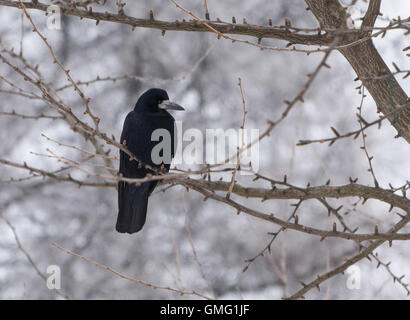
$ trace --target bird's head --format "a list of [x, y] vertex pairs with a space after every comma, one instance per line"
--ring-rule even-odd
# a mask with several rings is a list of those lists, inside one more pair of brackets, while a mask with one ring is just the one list
[[147, 110], [151, 112], [159, 112], [162, 110], [185, 110], [182, 106], [170, 101], [167, 93], [165, 90], [157, 88], [152, 88], [143, 93], [138, 100], [135, 107], [135, 111]]

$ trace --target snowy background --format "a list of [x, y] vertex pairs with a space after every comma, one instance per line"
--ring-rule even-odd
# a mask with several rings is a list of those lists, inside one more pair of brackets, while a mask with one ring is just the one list
[[[60, 265], [62, 273], [62, 289], [74, 299], [185, 299], [189, 297], [134, 284], [60, 251], [52, 246], [53, 242], [137, 279], [155, 284], [200, 292], [212, 296], [211, 288], [219, 299], [278, 299], [300, 289], [299, 279], [307, 283], [357, 252], [353, 242], [328, 239], [319, 243], [318, 238], [291, 231], [283, 232], [273, 244], [272, 255], [257, 259], [243, 274], [244, 260], [255, 256], [271, 238], [266, 234], [279, 228], [243, 214], [237, 216], [233, 208], [210, 201], [204, 202], [198, 193], [177, 187], [151, 195], [147, 222], [142, 232], [130, 236], [117, 233], [114, 228], [117, 214], [117, 197], [115, 188], [79, 188], [75, 185], [48, 180], [36, 179], [18, 183], [0, 182], [0, 210], [15, 226], [23, 245], [44, 273], [48, 265]], [[167, 90], [172, 100], [184, 106], [187, 112], [175, 114], [176, 120], [182, 120], [184, 129], [238, 128], [242, 120], [242, 106], [237, 80], [241, 76], [248, 110], [247, 128], [265, 129], [267, 120], [278, 119], [285, 107], [283, 100], [291, 100], [303, 87], [308, 73], [314, 70], [323, 55], [269, 51], [221, 39], [210, 33], [167, 32], [163, 38], [160, 30], [138, 29], [132, 32], [130, 26], [103, 22], [96, 27], [95, 22], [64, 16], [60, 30], [47, 30], [44, 13], [29, 11], [39, 29], [53, 46], [58, 57], [70, 71], [75, 80], [91, 80], [100, 77], [128, 74], [144, 77], [144, 81], [99, 82], [82, 88], [91, 99], [91, 108], [101, 119], [101, 129], [119, 139], [124, 119], [142, 92], [151, 87], [161, 87]], [[348, 183], [349, 176], [358, 177], [361, 184], [373, 184], [359, 140], [347, 139], [335, 143], [331, 148], [323, 144], [295, 147], [298, 139], [314, 139], [332, 136], [330, 125], [342, 133], [358, 129], [355, 113], [360, 101], [353, 80], [356, 76], [347, 61], [335, 51], [328, 60], [331, 69], [323, 69], [306, 96], [304, 104], [297, 104], [287, 118], [260, 145], [260, 173], [280, 180], [286, 173], [290, 182], [302, 186], [323, 184], [330, 178], [334, 185]], [[75, 152], [58, 147], [42, 137], [41, 133], [60, 141], [92, 150], [91, 146], [70, 130], [66, 123], [52, 120], [25, 120], [13, 117], [0, 116], [0, 153], [2, 158], [50, 170], [61, 168], [56, 161], [35, 156], [29, 152], [45, 153], [47, 147], [63, 155], [78, 156]], [[0, 299], [53, 299], [57, 297], [37, 274], [17, 248], [12, 232], [0, 219]], [[268, 1], [207, 0], [211, 16], [229, 22], [234, 15], [240, 22], [244, 16], [249, 23], [265, 25], [270, 17], [276, 25], [284, 24], [284, 17], [290, 17], [294, 26], [314, 28], [318, 24], [302, 0]], [[396, 132], [387, 122], [380, 129], [374, 128], [367, 131], [369, 153], [374, 156], [375, 173], [382, 187], [403, 185], [410, 177], [410, 148], [403, 139], [394, 139]], [[340, 275], [323, 284], [320, 292], [313, 290], [305, 297], [309, 299], [406, 299], [406, 291], [393, 282], [386, 270], [365, 259], [358, 264], [361, 271], [361, 289], [352, 291], [346, 288], [347, 275]], [[32, 64], [39, 64], [39, 69], [56, 88], [67, 84], [65, 77], [53, 64], [48, 50], [25, 18], [23, 53]], [[344, 218], [352, 225], [360, 224], [362, 232], [371, 231], [376, 223], [383, 231], [397, 219], [383, 203], [369, 201]], [[129, 1], [124, 9], [128, 15], [146, 18], [151, 7], [157, 20], [190, 19], [169, 1]], [[409, 61], [402, 49], [410, 44], [402, 31], [393, 31], [374, 43], [389, 66], [394, 62], [403, 69], [410, 69]], [[0, 7], [0, 36], [3, 46], [20, 50], [21, 11], [13, 8]], [[392, 261], [391, 268], [398, 276], [410, 277], [410, 257], [407, 243], [396, 241], [390, 249], [386, 244], [376, 250], [382, 262]], [[43, 104], [7, 94], [1, 94], [0, 111], [32, 114], [53, 112]], [[304, 223], [330, 229], [334, 221], [316, 202], [305, 202], [298, 216]], [[410, 2], [406, 0], [383, 0], [378, 26], [386, 25], [386, 17], [407, 17], [410, 13]], [[293, 211], [292, 201], [249, 201], [247, 206], [285, 218]], [[376, 106], [370, 96], [364, 100], [363, 115], [366, 120], [377, 119]], [[26, 176], [27, 172], [0, 165], [0, 180]], [[65, 90], [63, 96], [74, 108], [83, 109], [81, 102], [72, 90]], [[188, 222], [197, 255], [207, 280], [203, 279], [187, 236], [186, 222]], [[182, 5], [203, 16], [202, 1], [181, 1]], [[183, 80], [177, 80], [190, 70], [210, 46], [215, 46], [198, 68]], [[359, 1], [352, 15], [362, 16], [367, 5]], [[0, 74], [14, 79], [13, 71], [0, 64]], [[351, 208], [356, 199], [330, 201]], [[262, 44], [285, 46], [285, 42], [263, 39]], [[251, 185], [250, 179], [242, 176], [241, 183]], [[108, 1], [107, 7], [115, 11], [114, 1]], [[410, 82], [399, 80], [406, 91]], [[0, 89], [6, 89], [5, 83], [0, 81]]]

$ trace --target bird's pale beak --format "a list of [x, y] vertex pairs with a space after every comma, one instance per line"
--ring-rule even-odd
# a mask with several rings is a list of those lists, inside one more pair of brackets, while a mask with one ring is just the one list
[[184, 111], [185, 109], [181, 106], [175, 103], [168, 100], [164, 100], [157, 106], [161, 109], [175, 110], [180, 111]]

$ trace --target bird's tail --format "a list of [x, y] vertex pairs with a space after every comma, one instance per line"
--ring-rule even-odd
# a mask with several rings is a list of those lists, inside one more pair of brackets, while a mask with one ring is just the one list
[[118, 195], [119, 211], [116, 226], [116, 230], [121, 233], [127, 233], [131, 234], [137, 232], [142, 229], [142, 228], [145, 223], [147, 210], [148, 198], [152, 190], [151, 182], [145, 182], [138, 186], [126, 182], [120, 181], [118, 187]]

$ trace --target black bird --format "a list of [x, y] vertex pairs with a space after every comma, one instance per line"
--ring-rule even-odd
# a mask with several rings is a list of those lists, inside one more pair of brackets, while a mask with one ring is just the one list
[[[152, 88], [145, 92], [138, 100], [133, 111], [128, 114], [124, 123], [120, 142], [126, 146], [131, 153], [135, 156], [137, 160], [130, 160], [130, 156], [120, 149], [120, 163], [119, 172], [123, 177], [134, 178], [143, 178], [150, 174], [158, 174], [158, 172], [168, 172], [170, 167], [170, 163], [174, 155], [174, 126], [175, 120], [165, 109], [178, 110], [185, 110], [179, 105], [170, 101], [166, 90], [156, 88]], [[119, 211], [116, 226], [116, 230], [121, 233], [127, 233], [131, 234], [140, 231], [145, 222], [147, 210], [148, 198], [156, 186], [159, 180], [142, 183], [138, 185], [122, 181], [118, 182], [118, 199]], [[168, 163], [158, 163], [158, 160], [154, 159], [151, 154], [154, 147], [162, 141], [152, 141], [152, 133], [157, 129], [164, 129], [168, 131], [170, 135], [171, 146], [162, 150], [165, 152], [167, 148], [171, 153]]]

